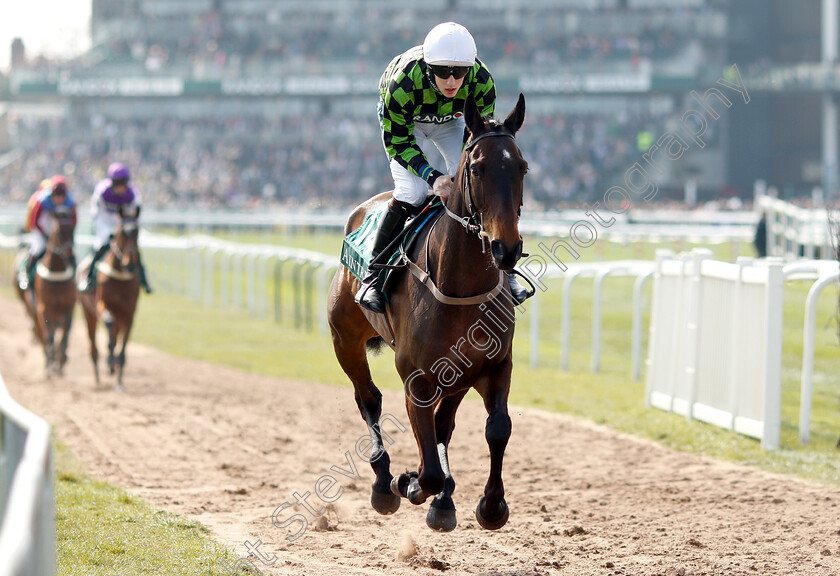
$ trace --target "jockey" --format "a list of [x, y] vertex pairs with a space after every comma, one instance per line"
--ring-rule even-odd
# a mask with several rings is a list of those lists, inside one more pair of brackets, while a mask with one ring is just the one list
[[[74, 226], [76, 219], [75, 201], [68, 193], [66, 179], [62, 176], [55, 176], [49, 180], [42, 181], [42, 188], [34, 196], [34, 201], [30, 199], [32, 203], [31, 212], [27, 224], [30, 234], [29, 255], [18, 277], [18, 283], [23, 291], [33, 286], [34, 271], [37, 264], [46, 252], [47, 241], [55, 223], [54, 214], [63, 212], [72, 215]], [[45, 186], [45, 182], [50, 182]]]
[[[128, 184], [130, 177], [129, 169], [123, 163], [115, 162], [108, 167], [108, 177], [100, 181], [95, 187], [91, 201], [91, 214], [95, 226], [94, 255], [86, 276], [79, 283], [78, 287], [80, 291], [86, 291], [93, 288], [95, 276], [96, 264], [103, 258], [109, 247], [111, 239], [119, 224], [119, 212], [122, 207], [125, 214], [137, 214], [141, 205], [141, 200], [138, 192]], [[145, 291], [149, 294], [153, 291], [148, 283], [142, 260], [138, 260], [139, 280]]]
[[[378, 108], [383, 144], [390, 160], [390, 170], [395, 183], [393, 195], [374, 239], [372, 261], [397, 236], [408, 218], [427, 197], [429, 188], [444, 200], [455, 191], [453, 175], [457, 170], [460, 158], [468, 134], [463, 116], [464, 105], [468, 96], [472, 95], [482, 116], [493, 116], [496, 94], [494, 81], [488, 69], [477, 57], [475, 41], [466, 28], [452, 21], [435, 26], [427, 35], [422, 46], [417, 46], [394, 58], [383, 73], [379, 83], [380, 98]], [[374, 286], [379, 271], [371, 266], [355, 298], [361, 306], [375, 312], [385, 312], [383, 296]], [[509, 281], [513, 297], [521, 303], [527, 297], [527, 293], [510, 274]], [[427, 154], [439, 150], [445, 164], [440, 170], [430, 164]]]
[[24, 228], [27, 233], [31, 232], [33, 227], [33, 219], [34, 211], [42, 191], [52, 186], [52, 181], [48, 178], [41, 181], [37, 190], [31, 195], [27, 204], [27, 210]]

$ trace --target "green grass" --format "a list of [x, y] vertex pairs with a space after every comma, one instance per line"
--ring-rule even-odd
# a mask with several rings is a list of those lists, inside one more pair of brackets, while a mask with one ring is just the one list
[[[819, 301], [811, 440], [805, 447], [798, 444], [799, 386], [804, 308], [807, 285], [792, 283], [786, 287], [783, 369], [782, 449], [765, 452], [756, 440], [644, 406], [644, 381], [634, 381], [630, 375], [630, 341], [632, 280], [617, 278], [605, 282], [601, 374], [590, 374], [591, 280], [578, 280], [573, 291], [572, 335], [569, 373], [560, 370], [560, 338], [561, 282], [552, 281], [540, 304], [539, 368], [530, 368], [529, 312], [518, 323], [511, 403], [581, 417], [683, 451], [710, 456], [786, 474], [839, 484], [838, 453], [833, 446], [840, 431], [840, 397], [833, 377], [840, 369], [836, 319], [836, 289], [826, 289]], [[90, 478], [65, 447], [58, 445], [56, 455], [56, 505], [59, 574], [227, 574], [218, 562], [234, 563], [232, 555], [213, 542], [199, 523], [153, 509], [120, 489]], [[267, 318], [255, 318], [242, 311], [207, 309], [185, 297], [160, 291], [141, 300], [133, 339], [176, 355], [220, 363], [276, 377], [316, 381], [349, 388], [349, 382], [337, 364], [328, 334], [295, 328], [290, 277], [286, 273], [281, 284], [281, 322], [276, 324], [270, 311]], [[276, 243], [338, 255], [340, 236], [327, 234], [289, 235], [238, 234], [228, 239], [245, 242]], [[690, 249], [691, 244], [635, 245], [601, 242], [582, 254], [581, 261], [636, 258], [651, 259], [657, 248]], [[401, 390], [390, 350], [370, 359], [375, 382], [385, 389]], [[740, 254], [750, 255], [748, 244], [711, 246], [718, 259], [729, 260]], [[11, 297], [5, 277], [0, 292]], [[152, 273], [152, 282], [158, 285], [164, 280]], [[269, 311], [275, 295], [270, 292]]]
[[[675, 449], [753, 465], [761, 468], [840, 484], [835, 443], [840, 432], [840, 397], [831, 378], [840, 369], [835, 318], [837, 289], [826, 289], [820, 299], [810, 445], [798, 445], [799, 394], [802, 347], [802, 328], [808, 283], [789, 283], [786, 290], [783, 374], [782, 449], [765, 452], [756, 440], [644, 406], [644, 379], [635, 382], [631, 376], [632, 279], [612, 278], [605, 283], [600, 374], [590, 373], [591, 311], [592, 280], [580, 279], [574, 286], [569, 372], [560, 371], [560, 315], [562, 300], [562, 280], [551, 280], [540, 304], [539, 368], [530, 368], [530, 313], [519, 319], [511, 403], [571, 414], [658, 442]], [[311, 331], [294, 328], [291, 284], [287, 275], [281, 283], [281, 324], [273, 322], [270, 303], [268, 318], [255, 318], [242, 311], [207, 309], [180, 296], [159, 293], [143, 300], [134, 338], [178, 355], [221, 363], [272, 376], [315, 381], [349, 387], [349, 382], [336, 362], [328, 334], [320, 334], [317, 322]], [[627, 245], [605, 242], [582, 254], [581, 260], [602, 259], [652, 258], [657, 248], [690, 249], [692, 245]], [[375, 382], [385, 389], [401, 390], [390, 350], [370, 361]], [[321, 235], [297, 237], [296, 247], [333, 246], [337, 255], [340, 236]], [[749, 255], [749, 244], [711, 246], [716, 258], [730, 260], [741, 254]], [[239, 234], [235, 239], [251, 243], [259, 239]], [[649, 319], [645, 317], [642, 325], [645, 338]], [[650, 282], [645, 292], [649, 308]], [[642, 349], [644, 358], [648, 346], [645, 339]], [[315, 301], [313, 313], [323, 304]], [[261, 235], [262, 241], [274, 239]]]
[[84, 466], [57, 440], [54, 444], [55, 466], [57, 573], [63, 576], [174, 574], [217, 576], [233, 574], [256, 574], [241, 568], [234, 572], [233, 568], [237, 559], [208, 536], [208, 530], [198, 522], [155, 509], [120, 488], [92, 478], [84, 471]]

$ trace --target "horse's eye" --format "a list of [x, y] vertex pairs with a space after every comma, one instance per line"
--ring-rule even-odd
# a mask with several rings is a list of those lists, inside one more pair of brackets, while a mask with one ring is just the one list
[[520, 169], [523, 176], [528, 173], [528, 166], [527, 162], [526, 162], [522, 164]]
[[470, 174], [472, 178], [479, 179], [481, 176], [481, 172], [480, 167], [474, 164], [470, 166]]

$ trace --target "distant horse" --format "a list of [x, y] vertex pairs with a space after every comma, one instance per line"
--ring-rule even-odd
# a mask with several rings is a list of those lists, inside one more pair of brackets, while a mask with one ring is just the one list
[[[125, 216], [120, 210], [120, 223], [110, 243], [108, 251], [97, 265], [95, 292], [80, 292], [79, 297], [85, 315], [90, 343], [90, 353], [93, 364], [96, 384], [100, 384], [98, 361], [99, 356], [96, 341], [96, 332], [98, 320], [102, 320], [108, 332], [108, 364], [109, 374], [117, 373], [117, 390], [122, 390], [126, 348], [131, 330], [139, 294], [138, 260], [138, 211], [132, 216]], [[80, 267], [77, 275], [80, 280], [90, 266], [89, 261]], [[115, 354], [117, 346], [121, 347], [119, 353]]]
[[[432, 530], [449, 531], [457, 524], [452, 494], [455, 488], [447, 456], [457, 408], [471, 387], [479, 391], [488, 414], [485, 435], [490, 451], [490, 475], [475, 513], [479, 524], [486, 529], [501, 529], [509, 517], [502, 479], [502, 460], [512, 427], [507, 407], [512, 368], [512, 345], [514, 329], [514, 304], [503, 270], [511, 270], [523, 253], [518, 224], [527, 165], [513, 137], [524, 122], [525, 104], [523, 95], [504, 122], [482, 118], [471, 97], [465, 105], [465, 121], [470, 134], [455, 177], [458, 191], [445, 201], [446, 214], [433, 225], [425, 227], [415, 249], [405, 256], [412, 274], [400, 272], [391, 278], [387, 314], [376, 314], [363, 309], [353, 300], [360, 283], [347, 267], [338, 267], [329, 291], [329, 319], [336, 357], [354, 385], [357, 405], [368, 426], [372, 448], [371, 462], [376, 478], [372, 486], [371, 505], [381, 514], [392, 514], [399, 508], [401, 496], [418, 506], [434, 495], [426, 520]], [[382, 406], [381, 394], [371, 377], [365, 348], [381, 343], [381, 337], [395, 349], [395, 365], [405, 387], [407, 412], [421, 454], [418, 470], [393, 477], [379, 427]], [[367, 214], [392, 196], [388, 191], [362, 204], [351, 214], [345, 228], [345, 235], [359, 227]]]
[[[23, 292], [18, 285], [17, 290], [35, 324], [35, 333], [45, 352], [47, 376], [62, 375], [67, 359], [67, 348], [76, 300], [74, 243], [75, 217], [68, 212], [55, 211], [55, 223], [47, 241], [46, 252], [36, 267], [36, 273], [32, 289]], [[57, 346], [55, 342], [56, 334], [61, 329], [61, 338]]]

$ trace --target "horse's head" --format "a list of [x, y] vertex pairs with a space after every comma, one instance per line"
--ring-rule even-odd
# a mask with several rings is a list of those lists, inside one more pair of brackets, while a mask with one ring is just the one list
[[457, 180], [463, 193], [457, 202], [463, 202], [473, 224], [479, 226], [479, 234], [489, 238], [493, 258], [500, 269], [507, 270], [512, 269], [522, 255], [522, 239], [517, 228], [523, 199], [523, 185], [528, 166], [515, 140], [515, 135], [524, 122], [525, 112], [524, 96], [520, 94], [517, 105], [503, 122], [482, 117], [471, 96], [465, 104], [465, 120], [470, 136], [461, 159]]
[[58, 206], [53, 213], [54, 223], [47, 242], [47, 247], [49, 251], [66, 258], [70, 258], [73, 253], [74, 239], [74, 235], [76, 223], [76, 215], [75, 208], [62, 206]]
[[136, 268], [138, 264], [138, 239], [139, 227], [138, 223], [139, 209], [132, 215], [125, 215], [121, 207], [119, 213], [120, 223], [114, 235], [111, 248], [118, 261], [124, 270], [128, 272], [133, 272]]

